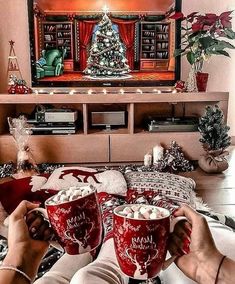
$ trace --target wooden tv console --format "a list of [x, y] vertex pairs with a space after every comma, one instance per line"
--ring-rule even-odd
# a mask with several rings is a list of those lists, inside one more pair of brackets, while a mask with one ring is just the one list
[[[9, 129], [7, 123], [7, 116], [17, 117], [20, 113], [31, 113], [37, 104], [52, 104], [56, 107], [66, 106], [78, 109], [81, 116], [80, 122], [80, 127], [77, 134], [69, 135], [34, 135], [30, 137], [30, 147], [37, 163], [65, 163], [98, 164], [116, 164], [142, 162], [145, 154], [149, 151], [157, 144], [162, 144], [162, 146], [168, 146], [173, 139], [182, 147], [188, 158], [195, 160], [203, 153], [201, 145], [199, 141], [200, 136], [198, 132], [185, 132], [151, 133], [145, 130], [142, 125], [143, 119], [148, 115], [154, 115], [171, 116], [172, 104], [175, 104], [175, 115], [181, 116], [184, 109], [185, 115], [194, 115], [199, 116], [204, 113], [206, 105], [211, 105], [218, 104], [222, 109], [227, 120], [228, 100], [229, 94], [225, 92], [189, 93], [174, 93], [170, 92], [157, 94], [152, 92], [153, 88], [142, 88], [143, 94], [133, 88], [125, 88], [125, 93], [120, 95], [119, 88], [107, 89], [109, 94], [104, 94], [102, 89], [95, 88], [96, 93], [91, 95], [87, 94], [88, 89], [83, 89], [81, 94], [42, 94], [18, 95], [0, 94], [0, 163], [15, 161], [17, 150], [14, 140], [9, 133]], [[127, 114], [127, 123], [126, 127], [114, 129], [107, 131], [103, 129], [93, 129], [90, 127], [89, 116], [91, 111], [105, 111], [110, 111], [125, 110]]]

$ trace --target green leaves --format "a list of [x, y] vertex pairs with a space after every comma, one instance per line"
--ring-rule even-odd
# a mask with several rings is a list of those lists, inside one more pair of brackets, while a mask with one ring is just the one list
[[182, 37], [181, 49], [176, 49], [174, 55], [177, 56], [182, 56], [186, 55], [188, 61], [191, 65], [201, 61], [206, 60], [212, 55], [221, 55], [229, 57], [228, 49], [235, 49], [235, 46], [230, 42], [225, 39], [231, 40], [235, 40], [235, 33], [232, 29], [231, 24], [231, 11], [227, 11], [218, 16], [216, 14], [208, 13], [204, 15], [201, 15], [195, 12], [185, 18], [185, 25], [181, 27]]
[[191, 51], [187, 53], [187, 59], [188, 61], [192, 66], [195, 62], [195, 54]]
[[225, 29], [224, 32], [226, 37], [230, 39], [235, 39], [235, 32], [231, 29]]
[[206, 49], [210, 47], [216, 43], [217, 41], [209, 36], [205, 37], [199, 39], [199, 43], [201, 44], [204, 49]]
[[175, 57], [180, 56], [183, 52], [185, 50], [179, 49], [175, 49], [174, 54]]

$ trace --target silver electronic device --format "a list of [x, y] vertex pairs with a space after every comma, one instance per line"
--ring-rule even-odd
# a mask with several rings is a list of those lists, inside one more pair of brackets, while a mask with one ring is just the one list
[[75, 123], [78, 118], [78, 114], [76, 110], [68, 109], [69, 108], [53, 109], [46, 109], [44, 106], [40, 105], [36, 107], [38, 108], [37, 109], [35, 115], [35, 119], [37, 122], [38, 123]]
[[107, 130], [114, 126], [123, 126], [126, 124], [126, 120], [125, 111], [102, 111], [98, 112], [94, 111], [96, 112], [91, 112], [91, 126], [96, 127], [105, 126]]
[[180, 117], [178, 118], [151, 118], [148, 122], [147, 127], [148, 125], [148, 131], [151, 132], [193, 132], [198, 131], [198, 125], [199, 121], [198, 118], [194, 117]]

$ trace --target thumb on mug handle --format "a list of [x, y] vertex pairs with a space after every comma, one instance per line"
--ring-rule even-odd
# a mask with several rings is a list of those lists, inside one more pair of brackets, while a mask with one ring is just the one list
[[[30, 214], [32, 212], [37, 211], [35, 212], [39, 212], [43, 215], [44, 219], [46, 219], [50, 224], [47, 212], [47, 210], [43, 208], [36, 208], [34, 209], [33, 209], [27, 213]], [[64, 252], [64, 250], [60, 244], [59, 245], [58, 241], [49, 241], [49, 244], [55, 248], [63, 252]]]
[[[171, 234], [174, 230], [175, 225], [180, 221], [183, 220], [187, 220], [187, 218], [183, 216], [179, 216], [181, 217], [176, 217], [172, 219], [171, 218], [170, 225], [170, 232]], [[163, 271], [167, 269], [176, 259], [179, 256], [174, 255], [172, 256], [166, 260], [165, 261], [163, 264], [162, 269]]]

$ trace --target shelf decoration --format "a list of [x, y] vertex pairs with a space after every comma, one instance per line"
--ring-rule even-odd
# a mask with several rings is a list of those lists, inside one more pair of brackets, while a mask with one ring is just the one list
[[25, 81], [21, 79], [16, 79], [18, 78], [14, 75], [10, 75], [9, 80], [9, 86], [8, 93], [11, 94], [30, 94], [32, 93], [32, 89], [27, 86]]
[[228, 163], [226, 157], [229, 153], [225, 149], [230, 146], [231, 142], [231, 138], [228, 134], [229, 128], [224, 122], [224, 117], [223, 112], [218, 105], [213, 106], [207, 106], [205, 113], [199, 120], [199, 131], [201, 135], [200, 141], [203, 145], [203, 147], [206, 152], [206, 154], [201, 157], [198, 162], [201, 169], [208, 173], [218, 173], [222, 172], [228, 168]]
[[32, 93], [32, 89], [26, 86], [26, 82], [23, 80], [21, 71], [19, 66], [17, 57], [15, 51], [14, 46], [15, 42], [11, 40], [12, 41], [9, 41], [10, 46], [10, 50], [8, 58], [7, 77], [9, 87], [8, 92], [10, 94], [25, 94]]
[[119, 79], [123, 79], [131, 77], [130, 75], [127, 75], [130, 71], [129, 65], [125, 56], [125, 50], [123, 45], [120, 40], [119, 34], [114, 29], [111, 21], [107, 13], [107, 9], [106, 9], [103, 16], [102, 20], [98, 23], [98, 29], [95, 33], [95, 38], [90, 50], [90, 54], [87, 63], [87, 68], [83, 71], [92, 79], [101, 79], [108, 78], [112, 79], [115, 78]]
[[[181, 147], [178, 145], [176, 141], [172, 141], [170, 147], [164, 151], [163, 155], [161, 154], [162, 150], [161, 148], [160, 150], [159, 145], [158, 145], [154, 147], [156, 154], [155, 154], [158, 158], [158, 160], [155, 156], [156, 160], [153, 164], [149, 164], [145, 163], [141, 166], [137, 165], [126, 165], [119, 167], [119, 169], [122, 173], [126, 173], [131, 171], [150, 172], [169, 172], [173, 173], [184, 172], [189, 172], [194, 170], [194, 167], [190, 161], [186, 159]], [[147, 161], [147, 157], [145, 154], [144, 161], [144, 162]]]
[[25, 177], [34, 175], [38, 173], [38, 169], [30, 151], [29, 144], [29, 139], [32, 132], [28, 124], [27, 123], [27, 119], [23, 116], [18, 117], [20, 118], [8, 118], [8, 122], [10, 130], [10, 132], [15, 140], [18, 149], [17, 158], [17, 173], [12, 176], [17, 179]]

